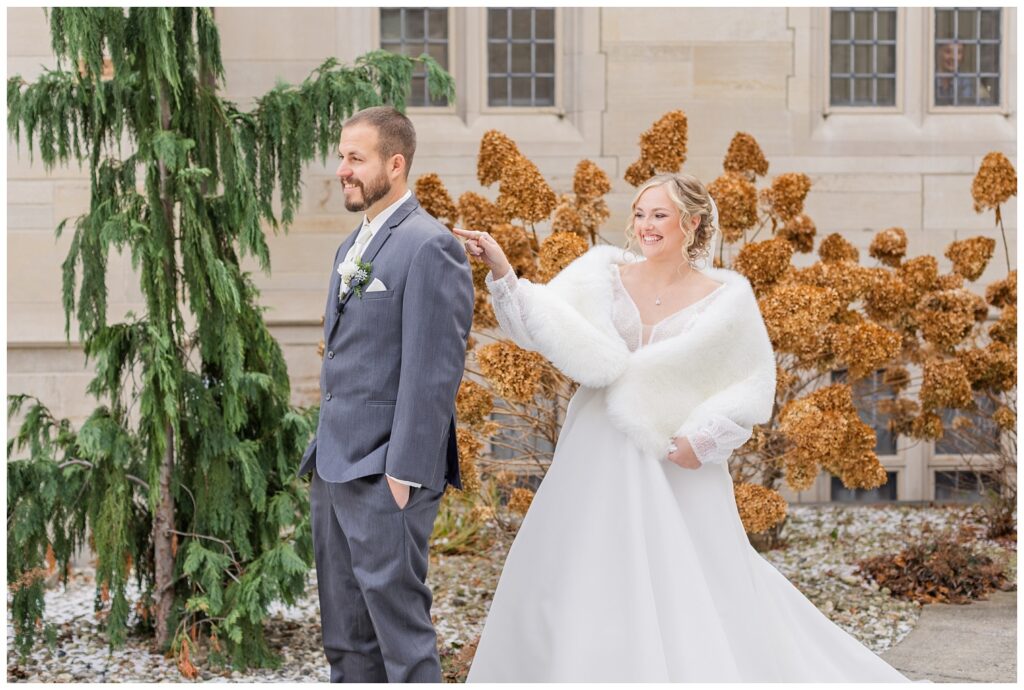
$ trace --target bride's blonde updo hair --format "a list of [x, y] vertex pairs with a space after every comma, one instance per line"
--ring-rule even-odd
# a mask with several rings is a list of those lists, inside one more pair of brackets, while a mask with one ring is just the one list
[[667, 194], [680, 214], [680, 230], [684, 232], [690, 218], [700, 216], [700, 222], [695, 231], [689, 236], [683, 250], [683, 258], [691, 264], [702, 258], [709, 259], [711, 238], [715, 230], [711, 198], [705, 186], [694, 176], [682, 173], [662, 173], [652, 177], [639, 186], [631, 202], [631, 218], [625, 230], [628, 251], [636, 253], [637, 240], [634, 225], [636, 204], [643, 193], [653, 187], [664, 185]]

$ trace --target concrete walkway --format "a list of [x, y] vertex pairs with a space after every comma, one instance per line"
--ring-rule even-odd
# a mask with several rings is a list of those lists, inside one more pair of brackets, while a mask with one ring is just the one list
[[976, 601], [968, 605], [930, 604], [924, 606], [919, 622], [912, 632], [900, 643], [880, 656], [911, 679], [929, 679], [935, 682], [988, 682], [1015, 683], [1017, 679], [1017, 661], [1016, 654], [1017, 592], [993, 592], [987, 601]]

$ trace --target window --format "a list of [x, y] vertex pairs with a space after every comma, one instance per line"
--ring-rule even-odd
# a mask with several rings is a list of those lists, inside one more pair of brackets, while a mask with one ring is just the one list
[[[382, 49], [412, 57], [418, 57], [424, 53], [430, 54], [444, 69], [449, 70], [449, 26], [447, 9], [388, 8], [380, 10], [380, 41]], [[411, 106], [444, 106], [448, 105], [446, 97], [431, 98], [428, 90], [425, 68], [421, 65], [417, 65], [414, 72], [407, 104]]]
[[897, 471], [887, 471], [887, 483], [875, 489], [847, 489], [838, 477], [831, 477], [830, 494], [832, 501], [858, 503], [870, 503], [886, 501], [894, 501], [898, 498], [897, 483]]
[[[884, 370], [878, 369], [870, 376], [859, 379], [852, 383], [853, 400], [861, 420], [872, 427], [876, 433], [876, 445], [874, 450], [877, 455], [895, 455], [897, 451], [896, 437], [889, 428], [889, 416], [878, 410], [878, 401], [885, 399], [893, 399], [897, 397], [891, 387], [883, 383]], [[833, 383], [845, 382], [847, 378], [846, 370], [832, 371], [831, 379]]]
[[997, 404], [987, 395], [976, 393], [975, 400], [978, 406], [976, 410], [966, 410], [943, 408], [938, 411], [943, 421], [944, 435], [935, 442], [935, 454], [965, 455], [989, 454], [999, 452], [1000, 430], [993, 417]]
[[936, 8], [935, 12], [934, 51], [934, 105], [939, 106], [991, 106], [1000, 104], [1000, 92], [1001, 9], [977, 8]]
[[896, 29], [897, 12], [895, 8], [835, 8], [830, 11], [830, 104], [834, 106], [894, 106], [896, 102]]
[[962, 471], [935, 471], [935, 500], [942, 501], [974, 502], [982, 500], [988, 491], [998, 491], [998, 483], [993, 475], [984, 472]]
[[555, 8], [487, 8], [487, 55], [488, 75], [487, 84], [488, 106], [542, 107], [555, 105]]

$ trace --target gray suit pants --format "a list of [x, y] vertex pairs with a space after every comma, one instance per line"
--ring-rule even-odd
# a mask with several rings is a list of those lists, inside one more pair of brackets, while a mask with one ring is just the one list
[[399, 510], [382, 473], [341, 483], [325, 482], [314, 469], [311, 485], [311, 515], [324, 648], [331, 667], [331, 682], [442, 682], [435, 632], [430, 617], [432, 594], [426, 583], [429, 539], [443, 493], [425, 487], [412, 490], [406, 507]]

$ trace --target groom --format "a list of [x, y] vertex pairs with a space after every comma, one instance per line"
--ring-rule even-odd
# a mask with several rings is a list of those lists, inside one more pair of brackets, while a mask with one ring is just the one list
[[471, 273], [462, 243], [421, 207], [408, 188], [408, 174], [415, 150], [415, 130], [406, 115], [384, 105], [359, 111], [343, 124], [339, 148], [340, 164], [337, 171], [348, 211], [364, 212], [363, 224], [341, 244], [332, 261], [324, 328], [325, 349], [321, 373], [321, 403], [318, 430], [301, 461], [299, 476], [312, 471], [310, 504], [324, 646], [333, 682], [441, 682], [440, 665], [430, 611], [432, 595], [426, 584], [429, 538], [446, 483], [460, 487], [453, 404], [463, 371], [474, 301]]

